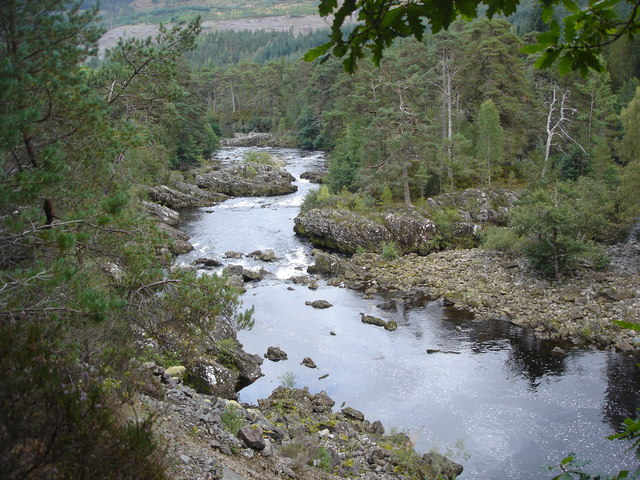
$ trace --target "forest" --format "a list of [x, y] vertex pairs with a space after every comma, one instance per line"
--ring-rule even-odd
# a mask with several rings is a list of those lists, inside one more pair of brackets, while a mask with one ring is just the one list
[[[214, 67], [206, 51], [227, 52], [218, 36], [205, 35], [190, 56], [197, 92], [224, 137], [237, 132], [260, 131], [277, 133], [293, 145], [330, 151], [328, 190], [335, 198], [348, 193], [357, 195], [361, 205], [376, 206], [387, 188], [395, 201], [418, 205], [430, 196], [471, 187], [512, 189], [527, 192], [515, 228], [487, 231], [485, 241], [499, 249], [525, 249], [546, 273], [557, 276], [580, 257], [590, 256], [595, 263], [605, 262], [597, 242], [610, 242], [623, 237], [638, 215], [638, 167], [636, 142], [638, 97], [638, 41], [625, 40], [611, 45], [601, 57], [607, 68], [584, 77], [578, 73], [559, 75], [556, 70], [535, 68], [536, 56], [522, 54], [522, 48], [535, 42], [534, 28], [542, 23], [531, 11], [516, 18], [517, 28], [503, 19], [480, 19], [471, 23], [456, 23], [447, 31], [422, 40], [398, 40], [377, 67], [363, 61], [355, 74], [344, 73], [337, 59], [318, 64], [280, 60], [263, 63], [257, 57], [271, 50], [285, 53], [287, 46], [279, 36], [269, 43], [257, 42], [251, 56], [251, 35], [233, 45], [247, 60], [230, 67]], [[564, 237], [549, 248], [558, 249], [563, 265], [545, 265], [550, 252], [542, 244], [526, 245], [521, 241], [530, 234], [555, 235], [554, 231]], [[562, 217], [554, 220], [557, 224], [535, 225], [534, 212], [549, 208]], [[586, 212], [584, 218], [567, 221], [574, 210]], [[300, 37], [290, 47], [295, 53], [306, 41]]]
[[[602, 245], [623, 240], [640, 215], [640, 41], [626, 37], [606, 47], [599, 61], [607, 68], [586, 76], [535, 67], [536, 55], [522, 53], [546, 27], [540, 10], [527, 3], [515, 16], [453, 23], [448, 30], [415, 39], [395, 40], [377, 66], [362, 60], [354, 73], [346, 73], [339, 58], [313, 64], [299, 58], [324, 40], [325, 31], [296, 37], [288, 33], [238, 32], [200, 34], [201, 20], [162, 28], [157, 38], [123, 40], [100, 61], [95, 58], [99, 36], [98, 11], [58, 0], [8, 1], [0, 23], [2, 57], [0, 65], [0, 153], [2, 161], [0, 204], [0, 348], [2, 421], [0, 425], [1, 470], [13, 478], [165, 478], [166, 465], [150, 420], [122, 422], [117, 415], [137, 388], [135, 362], [193, 358], [200, 353], [197, 340], [216, 322], [229, 322], [237, 329], [250, 324], [251, 311], [243, 311], [238, 290], [217, 277], [167, 270], [174, 256], [142, 206], [147, 186], [167, 183], [182, 171], [204, 164], [223, 138], [238, 132], [271, 132], [284, 145], [328, 151], [329, 165], [325, 185], [305, 202], [305, 208], [328, 205], [366, 212], [406, 205], [421, 209], [429, 197], [470, 188], [515, 190], [521, 197], [507, 224], [482, 233], [477, 240], [489, 248], [526, 255], [543, 275], [560, 280], [580, 262], [602, 269], [608, 262]], [[165, 334], [167, 343], [151, 354], [134, 341], [151, 319], [186, 341]], [[104, 2], [104, 11], [126, 8], [128, 2]], [[453, 237], [442, 243], [442, 249], [456, 246]]]

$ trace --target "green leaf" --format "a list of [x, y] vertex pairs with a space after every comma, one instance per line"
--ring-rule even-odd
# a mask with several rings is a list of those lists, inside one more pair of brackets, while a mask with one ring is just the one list
[[330, 14], [333, 10], [337, 8], [338, 4], [337, 0], [321, 0], [319, 5], [318, 8], [320, 15], [324, 17]]
[[306, 52], [303, 57], [305, 61], [310, 62], [315, 60], [328, 52], [332, 45], [332, 42], [326, 43], [311, 49]]

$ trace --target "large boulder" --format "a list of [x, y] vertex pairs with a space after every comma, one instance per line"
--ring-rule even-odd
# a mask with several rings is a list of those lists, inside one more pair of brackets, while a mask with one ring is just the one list
[[307, 236], [314, 245], [346, 253], [355, 253], [359, 246], [369, 250], [378, 250], [383, 243], [393, 241], [392, 235], [385, 226], [375, 219], [357, 213], [349, 210], [344, 210], [326, 207], [319, 209], [312, 209], [294, 219], [294, 231], [301, 235]]
[[219, 202], [224, 201], [227, 197], [223, 194], [212, 192], [207, 192], [194, 185], [179, 183], [173, 188], [163, 185], [148, 188], [147, 191], [149, 197], [152, 201], [173, 209], [193, 207], [209, 206]]
[[196, 182], [199, 187], [233, 196], [271, 196], [287, 194], [297, 191], [297, 186], [292, 184], [296, 179], [283, 168], [266, 164], [250, 163], [244, 162], [221, 170], [207, 173], [196, 177]]
[[165, 223], [159, 222], [157, 225], [158, 229], [166, 235], [170, 241], [168, 248], [175, 255], [179, 255], [190, 252], [194, 249], [193, 245], [189, 241], [189, 236], [180, 230]]
[[359, 246], [369, 251], [380, 251], [384, 243], [395, 242], [401, 253], [428, 253], [430, 249], [430, 240], [436, 233], [435, 227], [432, 221], [424, 217], [412, 208], [404, 207], [382, 214], [361, 214], [353, 211], [330, 208], [313, 209], [295, 218], [294, 232], [307, 236], [314, 245], [346, 253], [355, 253]]
[[266, 146], [273, 146], [275, 142], [273, 135], [269, 133], [259, 132], [251, 132], [247, 133], [235, 133], [233, 138], [223, 138], [221, 141], [221, 145], [225, 147], [243, 147]]
[[177, 226], [180, 220], [180, 216], [178, 212], [168, 207], [155, 203], [146, 201], [142, 201], [143, 205], [149, 214], [156, 219], [161, 222], [171, 226]]

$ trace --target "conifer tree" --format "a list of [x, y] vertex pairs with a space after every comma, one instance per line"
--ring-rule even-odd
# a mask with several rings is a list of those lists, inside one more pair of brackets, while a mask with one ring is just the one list
[[478, 117], [477, 146], [477, 155], [479, 160], [486, 169], [487, 184], [490, 188], [492, 179], [492, 169], [500, 166], [503, 160], [504, 154], [504, 133], [500, 123], [499, 113], [492, 100], [487, 100], [481, 105]]

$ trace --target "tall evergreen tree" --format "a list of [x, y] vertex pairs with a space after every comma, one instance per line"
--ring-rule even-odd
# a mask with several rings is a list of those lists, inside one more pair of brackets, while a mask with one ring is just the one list
[[489, 99], [482, 103], [478, 116], [477, 143], [477, 152], [478, 160], [484, 165], [487, 181], [487, 185], [491, 187], [492, 174], [492, 170], [498, 167], [502, 164], [504, 156], [504, 133], [500, 123], [499, 113], [492, 100]]

